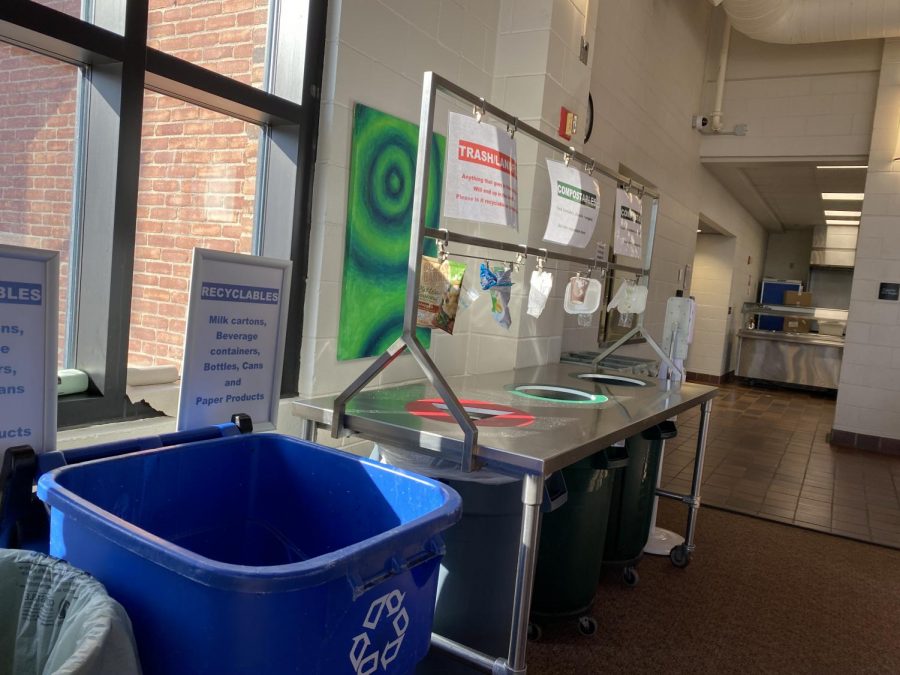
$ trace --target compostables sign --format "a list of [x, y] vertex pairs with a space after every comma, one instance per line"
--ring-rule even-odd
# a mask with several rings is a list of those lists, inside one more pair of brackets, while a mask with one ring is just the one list
[[585, 247], [590, 241], [596, 226], [599, 208], [599, 187], [590, 175], [559, 162], [547, 160], [547, 166], [551, 184], [551, 200], [547, 228], [543, 238], [547, 241], [570, 246]]

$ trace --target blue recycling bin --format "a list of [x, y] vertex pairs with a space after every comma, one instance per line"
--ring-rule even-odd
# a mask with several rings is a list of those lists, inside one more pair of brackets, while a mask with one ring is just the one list
[[439, 566], [445, 548], [439, 533], [459, 519], [462, 501], [452, 489], [426, 478], [325, 447], [275, 434], [257, 434], [190, 443], [67, 466], [41, 476], [37, 495], [50, 506], [50, 553], [94, 575], [125, 608], [131, 618], [144, 673], [168, 675], [210, 673], [308, 673], [337, 674], [408, 673], [428, 652]]

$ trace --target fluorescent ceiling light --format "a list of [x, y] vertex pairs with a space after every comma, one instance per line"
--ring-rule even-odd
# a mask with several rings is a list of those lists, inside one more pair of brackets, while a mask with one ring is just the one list
[[864, 197], [864, 193], [822, 193], [822, 199], [825, 200], [850, 201], [863, 201]]
[[866, 169], [869, 167], [866, 165], [820, 165], [815, 168], [820, 169]]
[[858, 220], [853, 220], [831, 219], [826, 219], [826, 225], [847, 225], [858, 226], [860, 221]]
[[701, 228], [697, 228], [696, 232], [699, 233], [703, 232]]
[[857, 218], [861, 216], [861, 211], [839, 210], [825, 210], [823, 214], [827, 217], [857, 217]]

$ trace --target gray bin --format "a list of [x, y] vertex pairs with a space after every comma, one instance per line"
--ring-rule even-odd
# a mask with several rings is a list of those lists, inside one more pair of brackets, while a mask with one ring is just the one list
[[[522, 513], [522, 480], [500, 484], [484, 484], [461, 480], [447, 480], [448, 484], [459, 493], [463, 501], [463, 515], [461, 520], [443, 533], [446, 549], [440, 572], [433, 628], [434, 632], [494, 657], [506, 657], [508, 652], [515, 585], [515, 571], [517, 564]], [[465, 674], [481, 672], [432, 649], [416, 670], [417, 674]]]
[[0, 549], [0, 675], [133, 675], [141, 672], [130, 622], [123, 608], [106, 593], [105, 588], [90, 575], [50, 556], [30, 551]]

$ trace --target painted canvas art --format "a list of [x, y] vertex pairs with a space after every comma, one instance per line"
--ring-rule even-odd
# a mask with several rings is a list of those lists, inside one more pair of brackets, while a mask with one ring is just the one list
[[[405, 299], [418, 135], [417, 125], [361, 104], [355, 104], [351, 141], [351, 153], [338, 351], [338, 360], [379, 356], [401, 335]], [[433, 134], [425, 224], [433, 229], [439, 227], [440, 207], [446, 138]], [[423, 345], [429, 347], [430, 331], [419, 329], [418, 336]], [[436, 255], [436, 246], [433, 240], [426, 239], [425, 255]]]

